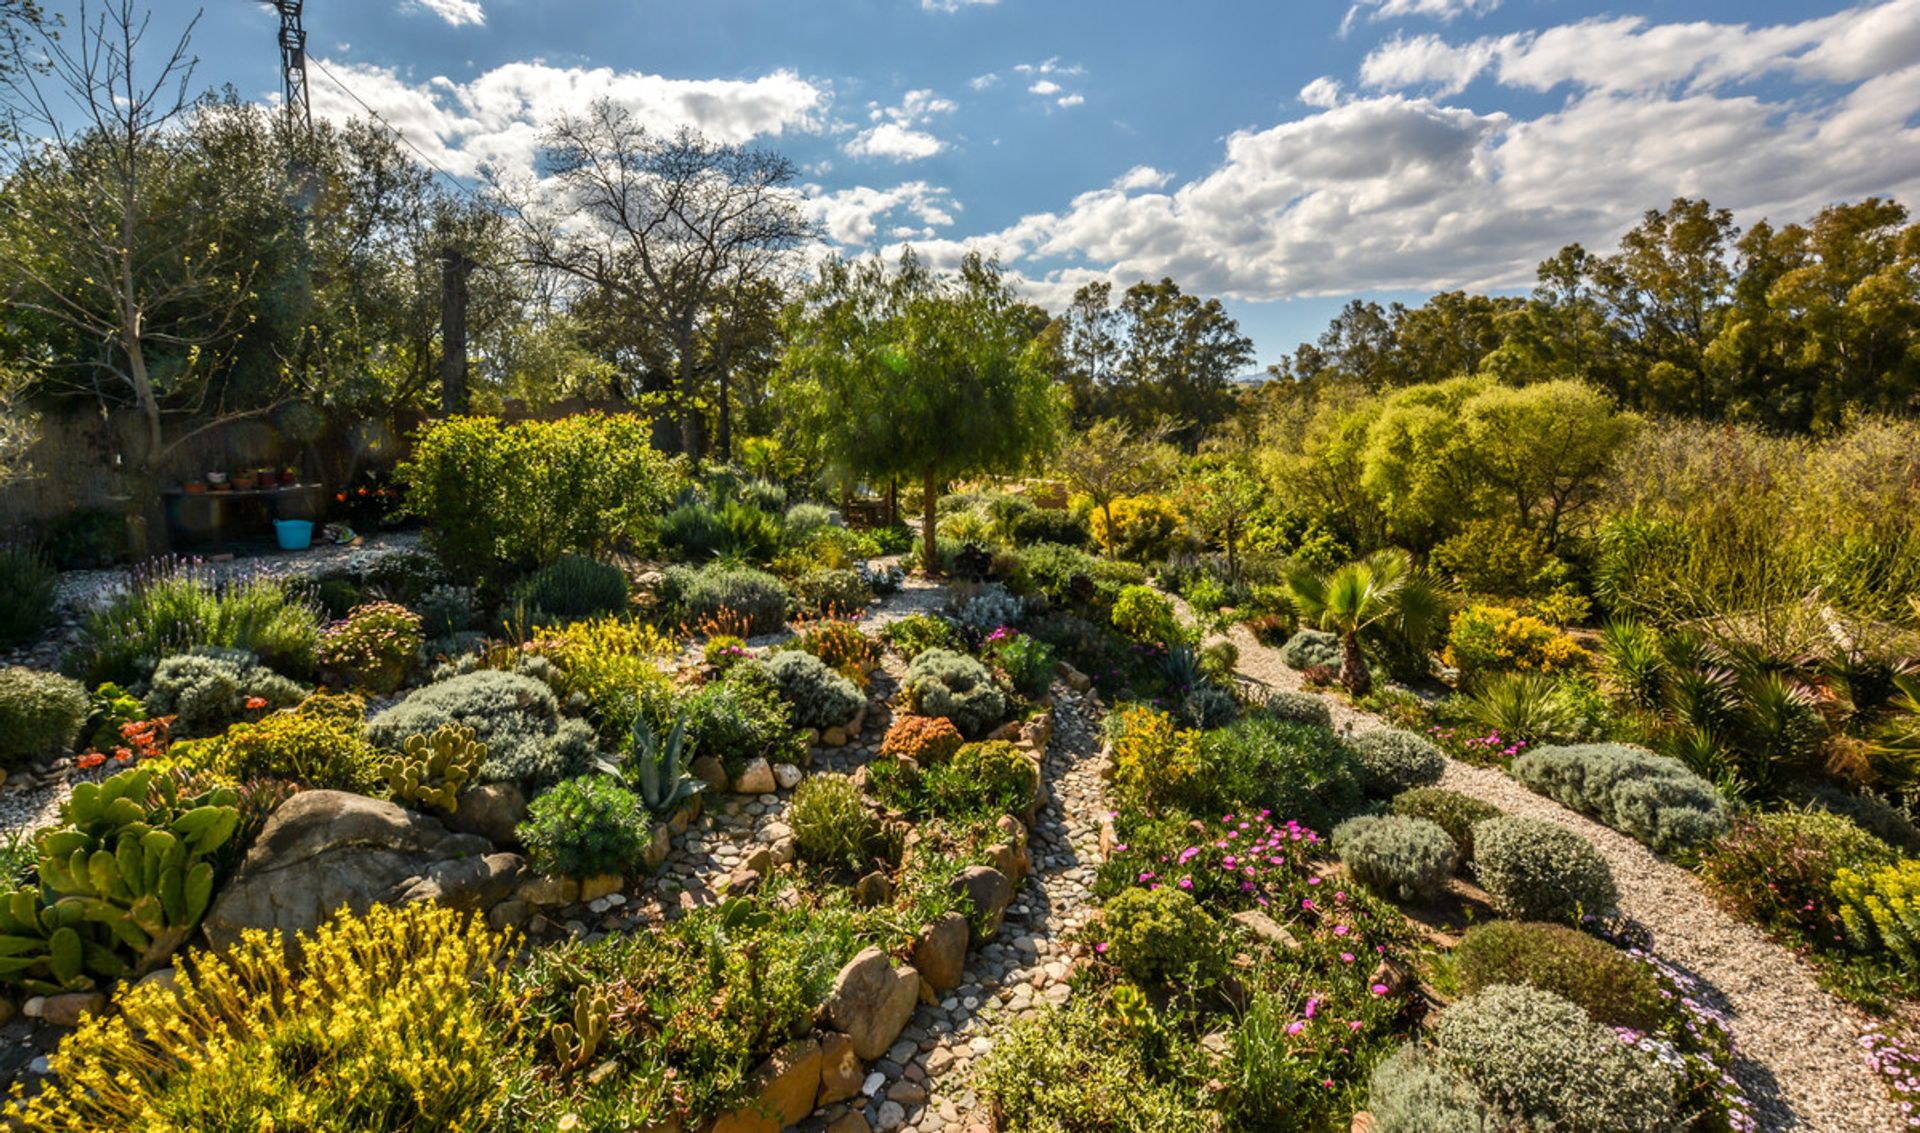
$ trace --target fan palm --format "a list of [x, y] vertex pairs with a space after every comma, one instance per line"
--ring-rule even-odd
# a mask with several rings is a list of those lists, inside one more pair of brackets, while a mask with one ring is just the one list
[[1401, 600], [1415, 577], [1408, 555], [1398, 550], [1384, 550], [1328, 573], [1299, 568], [1289, 576], [1288, 586], [1300, 616], [1341, 637], [1343, 650], [1338, 679], [1353, 696], [1365, 696], [1371, 689], [1371, 677], [1359, 642], [1362, 631], [1395, 618], [1401, 613]]

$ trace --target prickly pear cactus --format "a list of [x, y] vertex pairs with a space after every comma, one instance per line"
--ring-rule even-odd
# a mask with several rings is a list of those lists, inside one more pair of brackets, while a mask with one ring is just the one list
[[401, 752], [390, 759], [384, 767], [384, 775], [393, 799], [403, 804], [436, 809], [448, 814], [456, 812], [458, 794], [474, 777], [487, 756], [487, 745], [477, 742], [472, 729], [446, 723], [429, 735], [415, 735], [405, 739]]
[[179, 780], [137, 768], [98, 783], [79, 783], [61, 813], [65, 823], [38, 834], [40, 890], [22, 889], [0, 896], [0, 983], [12, 983], [38, 993], [87, 989], [102, 981], [137, 977], [159, 966], [189, 938], [210, 905], [215, 871], [210, 856], [235, 835], [240, 819], [235, 792], [226, 788], [184, 798]]

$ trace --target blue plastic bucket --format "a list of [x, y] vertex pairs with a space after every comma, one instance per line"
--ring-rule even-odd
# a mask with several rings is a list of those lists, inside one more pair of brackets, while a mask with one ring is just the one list
[[276, 519], [274, 523], [279, 547], [284, 550], [302, 550], [310, 547], [313, 533], [314, 523], [310, 520]]

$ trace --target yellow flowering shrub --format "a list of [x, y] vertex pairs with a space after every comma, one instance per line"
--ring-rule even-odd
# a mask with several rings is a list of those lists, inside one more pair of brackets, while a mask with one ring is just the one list
[[1863, 872], [1844, 867], [1836, 872], [1831, 890], [1840, 904], [1839, 914], [1849, 940], [1856, 947], [1866, 951], [1881, 950], [1891, 952], [1907, 967], [1920, 967], [1920, 861], [1909, 859]]
[[1102, 550], [1128, 561], [1151, 562], [1163, 559], [1171, 552], [1184, 524], [1184, 519], [1171, 500], [1161, 495], [1117, 498], [1111, 505], [1112, 521], [1108, 522], [1107, 510], [1095, 506], [1087, 515], [1093, 538]]
[[1507, 607], [1474, 604], [1454, 615], [1443, 660], [1464, 673], [1497, 672], [1524, 670], [1552, 673], [1585, 667], [1589, 654], [1568, 635], [1539, 619]]
[[1118, 797], [1129, 805], [1146, 807], [1182, 799], [1203, 769], [1196, 733], [1177, 728], [1171, 715], [1144, 706], [1130, 705], [1114, 711], [1108, 726], [1114, 771], [1113, 780]]
[[120, 1014], [89, 1016], [51, 1055], [53, 1075], [37, 1098], [10, 1101], [5, 1112], [31, 1129], [57, 1131], [139, 1130], [143, 1133], [211, 1133], [300, 1130], [306, 1133], [363, 1133], [484, 1130], [492, 1125], [506, 1086], [496, 1062], [496, 1031], [512, 1020], [503, 974], [494, 963], [511, 942], [476, 918], [427, 903], [397, 909], [378, 905], [362, 919], [344, 915], [301, 940], [304, 965], [291, 970], [277, 934], [253, 932], [224, 956], [200, 951], [181, 966], [175, 984], [143, 983], [120, 996]]
[[660, 663], [678, 652], [677, 642], [651, 624], [614, 614], [561, 626], [539, 628], [524, 651], [551, 659], [560, 676], [555, 691], [563, 696], [579, 693], [591, 703], [613, 736], [624, 736], [632, 721], [631, 705], [653, 692], [665, 690], [670, 682]]

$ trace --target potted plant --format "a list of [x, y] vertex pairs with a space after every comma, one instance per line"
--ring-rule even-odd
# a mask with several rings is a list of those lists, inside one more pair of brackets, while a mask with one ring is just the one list
[[254, 470], [241, 470], [231, 474], [230, 481], [234, 491], [251, 491], [257, 486], [257, 476]]
[[282, 470], [280, 474], [280, 483], [284, 486], [290, 487], [295, 486], [299, 483], [299, 473], [297, 468], [289, 467]]
[[210, 490], [218, 492], [228, 490], [229, 486], [227, 474], [223, 472], [215, 472], [211, 471], [206, 474], [206, 481]]
[[203, 494], [207, 491], [208, 485], [204, 480], [189, 480], [182, 483], [182, 488], [185, 494]]

